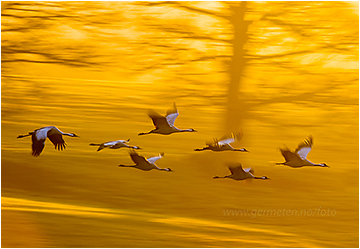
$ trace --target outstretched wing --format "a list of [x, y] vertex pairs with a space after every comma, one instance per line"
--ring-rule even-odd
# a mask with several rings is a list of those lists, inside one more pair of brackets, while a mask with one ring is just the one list
[[141, 156], [134, 151], [136, 150], [131, 150], [130, 152], [130, 156], [134, 163], [136, 164], [140, 164], [147, 163], [146, 159], [142, 156]]
[[250, 172], [248, 173], [254, 174], [254, 169], [252, 168], [245, 168], [244, 171], [246, 172]]
[[63, 138], [61, 134], [54, 133], [50, 135], [49, 136], [49, 131], [48, 133], [48, 137], [53, 144], [54, 144], [55, 148], [56, 149], [61, 150], [65, 149], [66, 145], [65, 140], [64, 142]]
[[32, 136], [32, 155], [36, 157], [40, 155], [43, 150], [45, 145], [45, 140], [47, 139], [37, 139], [35, 133], [33, 133]]
[[300, 143], [295, 151], [300, 157], [302, 159], [306, 159], [307, 156], [310, 151], [311, 151], [313, 143], [313, 137], [310, 135], [309, 137], [304, 140], [304, 141]]
[[240, 129], [241, 130], [235, 133], [232, 133], [233, 137], [238, 141], [240, 141], [243, 137], [243, 131], [244, 130]]
[[221, 145], [229, 144], [235, 141], [236, 140], [232, 137], [233, 138], [229, 138], [218, 141], [218, 143], [221, 147]]
[[283, 156], [284, 157], [286, 162], [298, 160], [300, 159], [298, 154], [295, 153], [290, 151], [290, 150], [286, 148], [287, 149], [281, 149], [280, 147], [280, 151]]
[[125, 140], [119, 140], [115, 141], [111, 144], [109, 144], [110, 148], [115, 149], [117, 149], [123, 147], [129, 147], [127, 146], [129, 145], [125, 144], [129, 142]]
[[148, 115], [152, 120], [155, 127], [158, 128], [166, 126], [170, 126], [169, 125], [166, 118], [155, 111], [151, 109], [148, 111]]
[[166, 118], [167, 122], [169, 125], [170, 126], [174, 126], [174, 123], [179, 114], [176, 106], [175, 101], [173, 104], [173, 108], [168, 110], [167, 109]]
[[235, 175], [242, 175], [246, 173], [243, 168], [241, 163], [237, 166], [230, 166], [228, 167], [231, 173]]
[[230, 133], [230, 135], [225, 136], [220, 139], [219, 143], [220, 145], [232, 143], [236, 141], [240, 141], [242, 139], [243, 135], [243, 133], [241, 129], [239, 132], [234, 133]]
[[220, 147], [218, 139], [214, 138], [212, 142], [206, 142], [206, 146], [207, 145], [211, 147]]
[[164, 153], [160, 153], [159, 156], [152, 157], [147, 159], [148, 162], [153, 164], [154, 162], [155, 164], [155, 160], [156, 161], [164, 156]]

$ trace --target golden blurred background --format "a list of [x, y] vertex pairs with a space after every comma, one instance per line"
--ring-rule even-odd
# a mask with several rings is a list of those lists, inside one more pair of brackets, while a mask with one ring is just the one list
[[[141, 2], [8, 2], [2, 2], [2, 135], [1, 139], [2, 247], [359, 247], [359, 188], [358, 43], [359, 25], [358, 2]], [[164, 151], [165, 157], [157, 162], [159, 167], [170, 168], [175, 172], [147, 171], [117, 167], [119, 163], [132, 164], [127, 149], [97, 151], [88, 144], [129, 138], [132, 144], [144, 148], [138, 152], [148, 158]], [[68, 147], [59, 153], [48, 140], [42, 154], [37, 158], [31, 156], [31, 138], [16, 139], [17, 135], [48, 125], [55, 125], [65, 132], [75, 132], [80, 138], [65, 137]], [[293, 149], [310, 133], [314, 138], [314, 147], [307, 157], [314, 162], [326, 162], [331, 168], [311, 167], [296, 169], [274, 164], [283, 160], [278, 148], [285, 145]], [[146, 110], [151, 108], [164, 115], [175, 101], [180, 113], [175, 125], [180, 128], [195, 128], [197, 133], [137, 136], [138, 132], [146, 132], [154, 128]], [[243, 130], [245, 137], [233, 147], [246, 147], [251, 153], [193, 151], [214, 138], [239, 129]], [[229, 174], [227, 163], [241, 162], [246, 167], [254, 167], [256, 175], [266, 175], [272, 180], [236, 181], [228, 179], [213, 180], [212, 176]], [[281, 210], [276, 215], [268, 210]]]

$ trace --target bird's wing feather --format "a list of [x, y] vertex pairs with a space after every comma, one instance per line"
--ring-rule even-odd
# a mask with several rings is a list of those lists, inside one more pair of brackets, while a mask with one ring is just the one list
[[156, 161], [161, 158], [162, 158], [164, 154], [162, 153], [160, 154], [158, 155], [160, 156], [150, 157], [152, 158], [147, 158], [147, 161], [153, 164], [154, 162], [155, 164], [155, 160]]
[[166, 118], [155, 111], [153, 110], [149, 110], [148, 114], [149, 116], [152, 120], [155, 127], [158, 128], [166, 126], [168, 127], [169, 125]]
[[123, 147], [128, 147], [128, 145], [122, 142], [118, 141], [118, 142], [110, 146], [110, 148], [115, 149]]
[[36, 139], [40, 140], [44, 139], [46, 140], [48, 133], [49, 130], [50, 132], [51, 128], [52, 127], [42, 127], [44, 128], [40, 128], [34, 131], [35, 137], [36, 135]]
[[117, 143], [116, 144], [120, 143], [124, 144], [129, 142], [129, 140], [117, 140], [113, 142]]
[[254, 169], [250, 167], [251, 168], [245, 168], [244, 171], [249, 173], [254, 174]]
[[32, 155], [36, 157], [40, 155], [43, 150], [45, 145], [45, 140], [47, 139], [40, 139], [39, 141], [36, 136], [34, 132], [32, 135]]
[[173, 106], [171, 109], [168, 109], [166, 115], [168, 115], [174, 113], [178, 113], [178, 111], [175, 103], [174, 101]]
[[243, 131], [244, 130], [240, 129], [241, 130], [235, 133], [233, 133], [233, 135], [237, 141], [240, 141], [243, 137]]
[[117, 144], [117, 141], [109, 141], [102, 144], [105, 146], [112, 146]]
[[147, 163], [147, 160], [142, 156], [141, 156], [138, 154], [133, 150], [131, 151], [130, 152], [130, 156], [134, 163], [139, 164]]
[[311, 151], [313, 143], [313, 137], [310, 135], [309, 137], [304, 140], [304, 141], [300, 143], [295, 151], [300, 157], [300, 158], [305, 159], [310, 151]]
[[223, 136], [219, 141], [219, 144], [222, 145], [228, 143], [232, 143], [236, 141], [240, 141], [242, 139], [243, 135], [243, 133], [241, 129], [240, 131], [235, 133], [231, 133], [228, 135]]
[[311, 147], [304, 147], [302, 148], [298, 150], [297, 149], [297, 154], [301, 157], [299, 158], [305, 159], [306, 159], [306, 158], [308, 154], [311, 150]]
[[242, 164], [237, 165], [239, 166], [230, 166], [228, 167], [231, 173], [234, 174], [238, 174], [240, 175], [245, 173], [244, 168], [243, 170]]
[[243, 135], [242, 128], [241, 130], [235, 133], [231, 133], [224, 136], [219, 139], [219, 141], [221, 141], [229, 139], [233, 139], [233, 143], [236, 139], [236, 141], [240, 141], [242, 139]]
[[169, 125], [170, 126], [174, 126], [175, 121], [179, 114], [180, 113], [171, 113], [173, 114], [168, 114], [166, 117], [167, 122]]
[[219, 139], [214, 138], [213, 141], [209, 142], [206, 142], [206, 146], [207, 145], [211, 147], [219, 147], [218, 140]]
[[61, 134], [50, 134], [52, 135], [48, 135], [48, 137], [53, 144], [55, 145], [55, 149], [62, 150], [66, 147], [66, 144], [64, 140], [63, 139]]
[[290, 151], [289, 149], [280, 149], [281, 153], [285, 159], [287, 163], [288, 162], [291, 161], [298, 160], [300, 159], [299, 155], [295, 153]]
[[166, 117], [166, 119], [168, 123], [170, 126], [174, 126], [175, 121], [179, 114], [175, 103], [174, 102], [173, 107], [174, 108], [167, 110]]
[[235, 139], [233, 138], [226, 138], [228, 139], [224, 139], [219, 141], [218, 142], [219, 145], [223, 145], [231, 143], [235, 141]]

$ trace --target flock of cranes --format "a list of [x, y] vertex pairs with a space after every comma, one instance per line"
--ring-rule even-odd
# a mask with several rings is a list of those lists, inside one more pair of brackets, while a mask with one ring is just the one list
[[[169, 168], [160, 168], [154, 163], [163, 157], [165, 153], [161, 153], [156, 157], [146, 158], [138, 154], [135, 150], [140, 148], [137, 146], [128, 145], [130, 139], [126, 140], [120, 140], [101, 143], [91, 143], [90, 146], [98, 146], [97, 152], [105, 148], [114, 149], [118, 149], [124, 147], [130, 149], [130, 156], [135, 165], [126, 165], [120, 164], [119, 167], [133, 167], [141, 170], [148, 171], [154, 169], [169, 172], [173, 171]], [[63, 132], [54, 126], [49, 126], [37, 129], [25, 135], [20, 135], [16, 138], [23, 138], [31, 135], [32, 139], [32, 155], [36, 157], [40, 155], [44, 148], [47, 137], [53, 143], [56, 149], [61, 150], [65, 149], [66, 144], [62, 136], [78, 137], [76, 134]], [[314, 163], [309, 161], [306, 157], [311, 150], [313, 145], [313, 138], [311, 135], [300, 143], [294, 153], [287, 148], [279, 150], [285, 159], [284, 163], [276, 163], [276, 165], [285, 165], [295, 168], [299, 168], [305, 166], [311, 166], [330, 167], [324, 163]], [[169, 135], [173, 133], [182, 132], [196, 132], [193, 128], [185, 129], [180, 129], [174, 126], [175, 121], [179, 114], [176, 106], [174, 102], [173, 108], [168, 110], [165, 116], [159, 114], [153, 110], [149, 111], [148, 115], [152, 119], [155, 129], [145, 133], [140, 133], [137, 135], [156, 134]], [[231, 151], [250, 152], [244, 148], [237, 149], [232, 147], [230, 144], [241, 139], [243, 135], [241, 131], [237, 133], [231, 133], [229, 137], [224, 137], [219, 140], [214, 139], [214, 142], [206, 143], [206, 147], [194, 149], [196, 151], [202, 151], [206, 150], [217, 151]], [[253, 168], [243, 168], [241, 162], [236, 165], [229, 167], [231, 174], [223, 177], [215, 176], [214, 179], [223, 178], [230, 178], [235, 180], [256, 179], [269, 179], [267, 176], [255, 177]]]

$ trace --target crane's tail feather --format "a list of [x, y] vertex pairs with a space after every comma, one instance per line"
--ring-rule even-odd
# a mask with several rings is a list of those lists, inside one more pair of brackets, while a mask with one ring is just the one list
[[91, 143], [89, 145], [94, 146], [98, 146], [100, 147], [96, 150], [99, 151], [105, 148], [102, 144], [99, 144]]
[[204, 148], [199, 148], [193, 150], [195, 151], [199, 151], [210, 150], [210, 148], [208, 147], [202, 147]]
[[29, 132], [28, 134], [24, 135], [18, 135], [17, 139], [18, 138], [21, 138], [29, 136], [33, 134], [33, 132]]
[[118, 167], [134, 167], [134, 165], [127, 165], [119, 164]]

